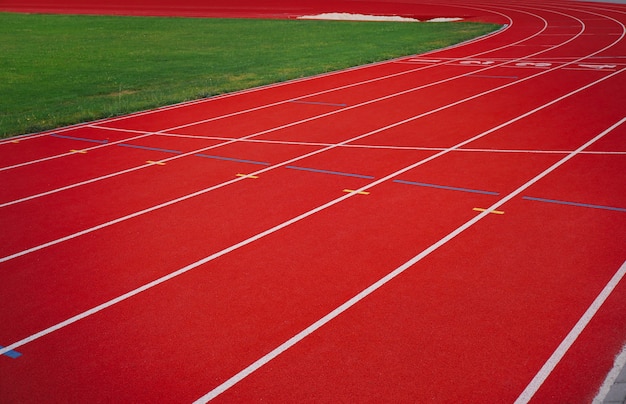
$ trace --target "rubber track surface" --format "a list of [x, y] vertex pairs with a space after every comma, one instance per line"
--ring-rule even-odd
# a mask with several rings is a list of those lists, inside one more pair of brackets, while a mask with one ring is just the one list
[[260, 18], [289, 18], [321, 12], [392, 14], [418, 18], [453, 17], [503, 24], [498, 32], [454, 47], [314, 77], [0, 141], [0, 229], [0, 402], [419, 402], [553, 402], [591, 403], [626, 339], [626, 91], [626, 6], [617, 4], [558, 1], [481, 2], [349, 1], [290, 2], [283, 0], [196, 3], [192, 1], [113, 1], [92, 6], [79, 1], [7, 1], [0, 3], [1, 11]]

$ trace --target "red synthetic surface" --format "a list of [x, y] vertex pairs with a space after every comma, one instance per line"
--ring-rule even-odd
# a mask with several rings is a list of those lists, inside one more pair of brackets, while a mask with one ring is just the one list
[[[626, 6], [600, 3], [558, 2], [423, 4], [419, 1], [222, 1], [198, 4], [194, 1], [115, 1], [96, 6], [80, 1], [3, 1], [0, 10], [27, 12], [289, 18], [312, 13], [342, 11], [426, 18], [447, 16], [508, 24], [498, 33], [456, 47], [344, 71], [102, 121], [0, 141], [0, 226], [3, 230], [0, 259], [0, 353], [0, 402], [191, 402], [218, 388], [218, 402], [515, 402], [591, 402], [626, 338], [626, 281], [620, 280], [586, 326], [575, 333], [571, 349], [556, 349], [626, 261], [626, 127], [625, 120]], [[554, 353], [560, 354], [553, 369], [539, 371]], [[523, 392], [536, 376], [538, 388]], [[235, 375], [226, 389], [219, 386]], [[239, 373], [254, 363], [251, 373]]]

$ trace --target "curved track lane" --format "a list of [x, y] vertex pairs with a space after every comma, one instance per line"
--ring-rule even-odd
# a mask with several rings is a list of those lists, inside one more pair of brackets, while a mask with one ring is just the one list
[[[506, 24], [499, 32], [455, 47], [343, 71], [0, 142], [0, 225], [8, 235], [0, 246], [0, 323], [0, 401], [194, 401], [215, 401], [524, 402], [590, 402], [626, 338], [625, 242], [626, 226], [626, 118], [624, 111], [626, 10], [620, 5], [568, 2], [482, 2], [442, 4], [345, 2], [317, 5], [315, 10], [337, 7], [420, 16], [457, 16]], [[196, 12], [204, 15], [291, 16], [307, 13], [277, 2], [272, 8], [232, 10], [218, 3]]]

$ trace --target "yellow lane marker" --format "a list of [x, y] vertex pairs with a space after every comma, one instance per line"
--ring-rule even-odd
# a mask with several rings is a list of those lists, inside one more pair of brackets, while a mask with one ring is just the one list
[[253, 179], [257, 179], [258, 177], [258, 176], [246, 174], [238, 174], [235, 176], [240, 177]]
[[162, 166], [166, 164], [166, 163], [158, 161], [147, 160], [149, 161], [145, 161], [147, 162], [145, 163], [157, 165], [161, 165]]
[[16, 144], [20, 143], [20, 140], [13, 140], [10, 142]]
[[70, 151], [71, 153], [86, 154], [87, 152], [88, 151], [82, 150], [71, 149]]
[[[493, 211], [489, 212], [493, 214], [503, 215], [506, 212], [502, 211], [493, 210]], [[483, 212], [487, 210], [488, 209], [480, 208], [473, 208], [474, 211]]]
[[356, 190], [346, 189], [344, 189], [343, 192], [350, 193], [356, 193], [362, 195], [368, 195], [371, 193], [366, 191], [361, 191], [357, 192]]

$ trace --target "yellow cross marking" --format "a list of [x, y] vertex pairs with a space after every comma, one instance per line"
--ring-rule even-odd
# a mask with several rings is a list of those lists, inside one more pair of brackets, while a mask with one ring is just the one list
[[238, 174], [235, 176], [240, 177], [253, 179], [257, 179], [258, 177], [258, 176], [246, 174]]
[[[494, 211], [488, 212], [494, 214], [502, 215], [506, 212], [502, 211], [492, 210]], [[473, 208], [474, 211], [483, 212], [487, 210], [488, 209], [480, 208]]]
[[161, 165], [162, 166], [166, 164], [166, 163], [158, 161], [147, 160], [149, 161], [145, 161], [147, 162], [145, 163], [157, 165]]
[[344, 189], [343, 192], [350, 193], [356, 193], [362, 195], [368, 195], [371, 193], [366, 191], [361, 191], [357, 192], [356, 190], [346, 189]]
[[87, 152], [88, 151], [82, 150], [71, 149], [70, 152], [73, 153], [86, 154]]

